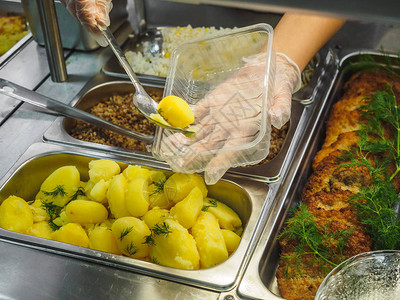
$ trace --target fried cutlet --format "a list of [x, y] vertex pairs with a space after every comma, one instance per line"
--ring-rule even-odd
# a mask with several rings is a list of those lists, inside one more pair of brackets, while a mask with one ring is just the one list
[[312, 166], [313, 170], [316, 170], [320, 163], [324, 158], [328, 156], [332, 153], [338, 150], [347, 150], [357, 145], [358, 143], [358, 136], [356, 132], [352, 131], [348, 132], [340, 133], [337, 137], [336, 141], [329, 146], [328, 147], [324, 147], [320, 150], [319, 150], [314, 158]]
[[369, 184], [371, 179], [368, 170], [364, 167], [354, 167], [350, 168], [346, 167], [339, 167], [338, 157], [339, 157], [343, 154], [343, 150], [336, 150], [320, 161], [319, 165], [309, 178], [303, 190], [302, 199], [304, 199], [320, 191], [329, 191], [334, 189], [339, 190], [347, 190], [354, 193], [359, 192], [360, 187]]

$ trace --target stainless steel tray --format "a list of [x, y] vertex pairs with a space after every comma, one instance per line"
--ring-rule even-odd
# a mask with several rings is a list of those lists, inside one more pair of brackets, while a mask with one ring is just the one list
[[340, 59], [339, 66], [340, 70], [334, 73], [330, 79], [329, 89], [325, 95], [306, 108], [306, 114], [309, 120], [307, 124], [304, 128], [304, 136], [294, 153], [293, 159], [289, 168], [279, 183], [270, 186], [271, 190], [276, 188], [276, 192], [271, 195], [275, 200], [263, 226], [263, 231], [254, 253], [246, 270], [238, 290], [239, 295], [252, 298], [273, 299], [281, 299], [276, 281], [275, 273], [278, 266], [279, 258], [279, 247], [277, 237], [281, 232], [286, 220], [290, 208], [297, 206], [300, 200], [300, 196], [307, 179], [311, 173], [311, 163], [316, 153], [321, 146], [325, 135], [325, 123], [328, 117], [333, 104], [340, 98], [343, 85], [350, 76], [359, 70], [354, 63], [359, 61], [360, 57], [367, 54], [372, 56], [378, 64], [385, 62], [381, 53], [364, 50], [355, 52], [351, 53]]
[[[95, 105], [100, 102], [100, 100], [112, 95], [116, 92], [126, 93], [127, 92], [133, 92], [134, 88], [130, 82], [125, 80], [121, 80], [118, 78], [108, 76], [104, 74], [98, 74], [91, 79], [82, 89], [72, 101], [71, 105], [86, 111]], [[92, 142], [88, 142], [76, 139], [70, 135], [70, 131], [75, 121], [69, 118], [59, 117], [53, 123], [44, 134], [43, 139], [47, 141], [88, 148], [95, 149], [106, 152], [110, 152], [122, 155], [132, 156], [152, 159], [151, 153], [137, 150], [131, 150]], [[158, 89], [163, 91], [164, 87], [162, 84], [143, 83], [146, 90]]]
[[[57, 254], [94, 262], [147, 275], [217, 291], [222, 291], [232, 288], [236, 283], [249, 257], [254, 241], [258, 227], [258, 220], [268, 203], [264, 203], [269, 190], [267, 185], [249, 180], [232, 178], [227, 176], [215, 185], [209, 187], [209, 195], [225, 203], [234, 209], [240, 216], [243, 222], [244, 229], [241, 241], [237, 249], [228, 260], [212, 268], [192, 271], [175, 269], [147, 262], [53, 241], [13, 232], [0, 228], [0, 238], [20, 244], [24, 246]], [[26, 200], [33, 199], [38, 191], [43, 180], [53, 171], [57, 168], [64, 165], [75, 165], [80, 172], [83, 180], [88, 179], [88, 162], [95, 158], [107, 158], [120, 162], [123, 168], [126, 163], [144, 165], [149, 167], [163, 169], [158, 163], [137, 159], [126, 160], [126, 158], [115, 155], [84, 150], [74, 147], [68, 147], [54, 144], [38, 143], [32, 145], [0, 181], [0, 203], [10, 195], [17, 195]]]

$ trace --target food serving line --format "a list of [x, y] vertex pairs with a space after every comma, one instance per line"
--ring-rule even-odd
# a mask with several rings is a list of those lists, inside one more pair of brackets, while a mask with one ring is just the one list
[[[243, 252], [243, 261], [236, 278], [225, 287], [214, 288], [200, 285], [195, 282], [183, 282], [178, 276], [169, 278], [149, 276], [145, 273], [136, 272], [129, 267], [122, 267], [115, 263], [100, 263], [90, 256], [83, 258], [67, 248], [63, 256], [54, 249], [43, 250], [33, 244], [23, 245], [11, 235], [0, 240], [0, 257], [3, 270], [0, 280], [1, 294], [5, 297], [23, 299], [82, 298], [137, 299], [219, 299], [232, 300], [236, 297], [251, 298], [274, 298], [273, 293], [266, 293], [265, 282], [272, 283], [267, 288], [274, 292], [273, 280], [269, 278], [260, 281], [260, 276], [268, 276], [266, 271], [268, 259], [263, 251], [273, 225], [269, 213], [277, 213], [281, 210], [273, 200], [277, 197], [283, 197], [290, 192], [290, 186], [295, 178], [295, 173], [304, 159], [306, 150], [313, 142], [304, 137], [309, 133], [298, 130], [295, 134], [282, 167], [282, 172], [277, 182], [268, 184], [240, 178], [235, 179], [237, 184], [246, 186], [255, 198], [259, 197], [258, 205], [254, 209], [260, 216], [249, 221], [255, 232], [245, 240], [248, 249]], [[0, 65], [0, 78], [8, 80], [64, 103], [69, 104], [89, 81], [97, 74], [113, 55], [109, 48], [88, 52], [65, 50], [65, 54], [69, 79], [63, 83], [55, 83], [50, 79], [45, 49], [39, 45], [31, 38], [24, 44], [6, 61]], [[10, 170], [16, 162], [24, 158], [24, 152], [34, 144], [32, 153], [50, 151], [75, 151], [89, 155], [125, 159], [114, 153], [99, 152], [92, 149], [82, 149], [43, 141], [44, 134], [58, 117], [54, 115], [46, 114], [31, 106], [0, 95], [0, 166], [0, 179], [8, 175]], [[338, 54], [339, 58], [357, 50], [366, 49], [376, 50], [383, 46], [386, 51], [398, 51], [399, 47], [396, 37], [400, 31], [399, 27], [387, 24], [350, 22], [339, 33], [321, 52], [322, 59], [328, 56], [327, 48], [333, 48]], [[168, 13], [162, 10], [169, 5], [171, 10], [194, 12], [195, 6], [163, 3], [159, 9], [150, 0], [149, 8], [151, 19], [163, 19]], [[314, 102], [306, 107], [299, 121], [299, 129], [312, 130], [309, 126], [321, 104]], [[322, 99], [330, 87], [333, 72], [318, 92]], [[265, 22], [274, 25], [278, 19], [277, 15], [265, 14]], [[226, 16], [224, 8], [206, 7], [221, 14]], [[204, 24], [191, 24], [208, 26], [213, 20], [203, 20]], [[263, 260], [266, 265], [260, 266], [257, 260]], [[228, 13], [239, 13], [235, 10], [226, 9]], [[242, 25], [231, 23], [230, 27]], [[235, 178], [231, 174], [226, 179]], [[211, 18], [218, 17], [211, 13]]]

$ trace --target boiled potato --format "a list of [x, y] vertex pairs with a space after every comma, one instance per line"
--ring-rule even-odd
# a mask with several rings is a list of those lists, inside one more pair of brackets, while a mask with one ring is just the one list
[[129, 181], [138, 178], [146, 178], [149, 185], [151, 182], [151, 172], [149, 169], [136, 165], [129, 165], [122, 173], [127, 179]]
[[89, 247], [92, 249], [114, 254], [118, 254], [118, 255], [122, 254], [118, 247], [117, 241], [111, 229], [103, 226], [97, 226], [92, 230], [90, 231], [89, 236]]
[[150, 208], [159, 207], [159, 208], [168, 209], [172, 207], [175, 203], [171, 200], [168, 200], [163, 190], [160, 190], [155, 184], [151, 184], [149, 187], [149, 204]]
[[25, 233], [32, 226], [33, 222], [33, 215], [29, 206], [25, 200], [17, 196], [10, 196], [1, 203], [0, 210], [0, 227], [12, 231], [20, 233]]
[[211, 198], [206, 198], [204, 202], [204, 209], [208, 212], [212, 213], [218, 220], [219, 224], [222, 229], [227, 229], [233, 231], [235, 231], [241, 227], [242, 223], [240, 218], [234, 210], [229, 207], [225, 204], [221, 202]]
[[149, 255], [149, 246], [146, 242], [146, 236], [149, 236], [151, 233], [148, 227], [145, 222], [135, 217], [123, 217], [118, 219], [113, 223], [111, 228], [114, 235], [117, 241], [118, 246], [121, 252], [125, 255], [135, 258], [143, 258]]
[[150, 178], [152, 182], [156, 183], [165, 182], [167, 178], [166, 174], [162, 171], [154, 170], [150, 170]]
[[167, 122], [171, 125], [178, 128], [184, 128], [193, 123], [194, 121], [194, 116], [193, 112], [187, 102], [181, 98], [173, 95], [169, 95], [171, 96], [164, 97], [160, 102], [157, 108], [157, 113], [161, 115], [164, 119]]
[[32, 212], [33, 216], [33, 221], [36, 222], [47, 221], [50, 219], [49, 216], [46, 211], [42, 206], [42, 202], [40, 199], [36, 199], [33, 203], [29, 204], [31, 205], [29, 206]]
[[199, 255], [194, 238], [185, 228], [176, 221], [167, 218], [163, 223], [159, 223], [157, 227], [152, 229], [153, 242], [150, 246], [150, 257], [152, 262], [171, 267], [190, 270], [199, 269]]
[[140, 217], [144, 215], [148, 211], [149, 205], [148, 181], [146, 178], [145, 178], [140, 177], [132, 180], [128, 182], [127, 186], [126, 195], [125, 201], [127, 210], [132, 216], [136, 217]]
[[107, 197], [110, 210], [112, 214], [116, 219], [127, 216], [131, 216], [125, 204], [125, 192], [127, 188], [127, 180], [123, 174], [119, 174], [114, 176], [111, 181], [107, 193]]
[[144, 217], [143, 215], [143, 220], [147, 225], [150, 229], [154, 227], [157, 223], [161, 223], [162, 222], [169, 217], [169, 211], [165, 209], [157, 208], [158, 207], [154, 208], [145, 213]]
[[78, 190], [80, 186], [80, 174], [78, 170], [75, 166], [64, 166], [57, 169], [48, 176], [42, 184], [38, 193], [34, 199], [40, 199], [46, 202], [52, 203], [55, 205], [62, 207], [71, 199]]
[[107, 159], [100, 159], [96, 160], [93, 160], [89, 162], [89, 177], [92, 181], [96, 183], [103, 179], [104, 181], [108, 181], [109, 180], [115, 175], [119, 174], [121, 170], [120, 167], [117, 162]]
[[61, 227], [69, 223], [71, 223], [71, 221], [67, 216], [64, 208], [60, 213], [59, 217], [55, 218], [53, 221], [54, 224], [60, 227]]
[[171, 209], [170, 213], [172, 218], [176, 219], [181, 225], [187, 229], [191, 228], [195, 223], [198, 216], [203, 206], [203, 195], [201, 191], [198, 187], [194, 187], [190, 193], [183, 200], [179, 202], [173, 207]]
[[182, 200], [190, 193], [193, 188], [197, 186], [202, 192], [204, 198], [206, 197], [208, 192], [207, 188], [203, 179], [200, 175], [196, 174], [191, 174], [175, 173], [167, 179], [164, 185], [164, 192], [168, 200], [175, 201], [173, 202], [177, 203]]
[[53, 232], [48, 222], [46, 221], [40, 221], [42, 222], [35, 223], [27, 230], [26, 234], [43, 238], [50, 239]]
[[93, 181], [89, 180], [88, 185], [87, 183], [85, 191], [89, 198], [100, 203], [107, 203], [107, 197], [106, 197], [110, 181], [105, 181], [104, 179], [100, 179], [98, 182], [94, 183]]
[[212, 214], [208, 212], [201, 212], [195, 223], [192, 228], [192, 234], [196, 242], [200, 257], [201, 268], [207, 268], [212, 267], [224, 261], [228, 258], [228, 251], [226, 247], [222, 232], [219, 226], [217, 218]]
[[106, 220], [108, 216], [108, 212], [106, 208], [101, 204], [93, 201], [87, 200], [73, 200], [65, 207], [66, 217], [74, 223], [84, 224], [89, 223], [97, 224], [95, 223], [100, 223]]
[[241, 239], [239, 235], [238, 236], [235, 232], [225, 229], [221, 229], [223, 237], [224, 237], [225, 244], [229, 253], [233, 253], [237, 248], [239, 244]]
[[87, 247], [89, 246], [89, 239], [85, 231], [80, 224], [74, 223], [68, 223], [56, 231], [52, 233], [52, 238], [53, 240], [66, 243], [76, 245], [76, 246]]

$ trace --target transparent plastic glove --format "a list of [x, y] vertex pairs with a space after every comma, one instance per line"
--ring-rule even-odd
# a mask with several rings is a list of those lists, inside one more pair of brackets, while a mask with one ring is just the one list
[[259, 136], [261, 126], [263, 126], [262, 132], [266, 131], [261, 142], [257, 146], [266, 154], [258, 160], [262, 160], [268, 153], [271, 129], [267, 112], [267, 101], [264, 96], [264, 86], [266, 54], [259, 54], [246, 59], [244, 66], [210, 92], [193, 107], [196, 123], [197, 133], [195, 138], [191, 139], [180, 133], [174, 134], [163, 140], [161, 153], [169, 153], [165, 156], [174, 159], [165, 159], [174, 171], [187, 173], [204, 171], [206, 184], [215, 184], [229, 168], [249, 164], [257, 150], [241, 150], [240, 146], [249, 144]]
[[103, 30], [110, 25], [109, 13], [112, 8], [112, 4], [111, 0], [61, 0], [68, 10], [92, 35], [100, 45], [104, 47], [108, 45], [100, 30]]
[[291, 111], [292, 94], [301, 88], [301, 76], [299, 68], [296, 63], [284, 54], [282, 53], [276, 53], [276, 65], [275, 82], [273, 92], [273, 98], [271, 107], [269, 111], [272, 125], [279, 129], [289, 120]]

